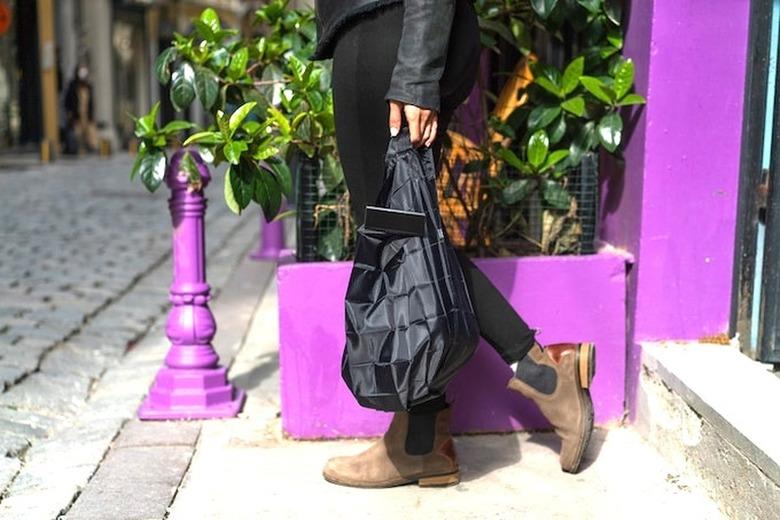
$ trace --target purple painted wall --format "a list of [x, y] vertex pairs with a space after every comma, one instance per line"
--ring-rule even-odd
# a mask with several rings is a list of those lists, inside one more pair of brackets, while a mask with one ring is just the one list
[[[345, 342], [343, 300], [351, 267], [349, 262], [281, 265], [278, 270], [282, 418], [284, 431], [296, 438], [317, 438], [379, 435], [386, 429], [390, 414], [359, 408], [340, 377], [340, 361]], [[601, 424], [621, 419], [624, 411], [625, 365], [625, 260], [617, 256], [602, 254], [580, 257], [556, 257], [479, 259], [478, 264], [533, 327], [540, 329], [539, 339], [543, 343], [570, 341], [595, 341], [598, 349], [597, 373], [592, 389], [597, 422]], [[448, 392], [454, 411], [453, 428], [459, 432], [507, 431], [548, 426], [534, 406], [504, 387], [511, 376], [511, 370], [487, 344], [482, 343], [474, 357], [458, 375]]]
[[654, 10], [645, 142], [642, 232], [640, 251], [635, 331], [638, 340], [662, 338], [696, 339], [704, 335], [726, 332], [729, 319], [739, 165], [749, 5], [749, 0], [697, 1], [656, 1]]
[[603, 185], [602, 238], [631, 252], [638, 262], [629, 276], [629, 397], [633, 396], [638, 367], [636, 343], [654, 339], [694, 339], [727, 331], [730, 310], [733, 255], [749, 10], [749, 0], [710, 1], [706, 0], [634, 0], [631, 4], [625, 53], [637, 63], [637, 89], [649, 99], [625, 148], [627, 169], [623, 174], [610, 170]]

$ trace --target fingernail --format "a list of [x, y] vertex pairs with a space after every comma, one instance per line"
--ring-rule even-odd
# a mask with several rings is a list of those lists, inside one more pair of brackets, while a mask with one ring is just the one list
[[394, 137], [398, 135], [399, 131], [399, 129], [395, 127], [391, 127], [390, 130], [390, 135]]

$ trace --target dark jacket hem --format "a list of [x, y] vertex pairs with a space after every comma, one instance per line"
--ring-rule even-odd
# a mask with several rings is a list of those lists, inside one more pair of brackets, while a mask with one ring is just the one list
[[309, 59], [314, 61], [328, 59], [332, 58], [337, 37], [340, 32], [346, 25], [357, 17], [379, 8], [403, 2], [403, 0], [376, 0], [345, 12], [329, 24], [325, 31], [318, 39], [315, 51], [310, 55]]

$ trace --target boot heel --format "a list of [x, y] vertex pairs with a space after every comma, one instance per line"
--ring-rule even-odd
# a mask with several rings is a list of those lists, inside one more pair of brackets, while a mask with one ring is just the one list
[[418, 481], [418, 487], [444, 487], [458, 484], [460, 480], [459, 472], [449, 474], [420, 478]]
[[577, 352], [578, 366], [578, 373], [580, 385], [583, 389], [589, 389], [595, 374], [595, 345], [592, 343], [583, 343], [579, 345]]

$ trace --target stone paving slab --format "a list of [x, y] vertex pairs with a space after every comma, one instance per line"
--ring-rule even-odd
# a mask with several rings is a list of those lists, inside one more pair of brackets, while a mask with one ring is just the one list
[[192, 453], [191, 446], [140, 446], [138, 447], [125, 447], [112, 451], [103, 462], [90, 483], [89, 493], [82, 495], [64, 517], [68, 520], [105, 520], [111, 518], [120, 518], [124, 520], [141, 520], [163, 518], [167, 508], [190, 461]]
[[124, 425], [115, 443], [113, 448], [142, 447], [183, 446], [195, 446], [201, 427], [200, 421], [141, 421], [135, 418]]

